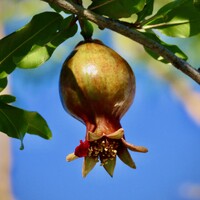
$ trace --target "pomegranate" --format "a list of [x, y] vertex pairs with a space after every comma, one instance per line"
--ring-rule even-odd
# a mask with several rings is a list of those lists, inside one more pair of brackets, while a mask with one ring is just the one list
[[130, 155], [127, 148], [133, 151], [142, 152], [147, 152], [146, 147], [137, 146], [130, 144], [125, 140], [123, 127], [121, 127], [120, 120], [132, 103], [135, 93], [135, 78], [132, 70], [128, 63], [119, 55], [113, 50], [104, 45], [101, 41], [97, 40], [80, 42], [66, 60], [63, 65], [60, 76], [60, 94], [62, 103], [66, 111], [71, 115], [86, 125], [86, 134], [84, 142], [81, 140], [79, 145], [75, 148], [74, 153], [68, 155], [66, 160], [71, 161], [80, 157], [84, 157], [82, 173], [84, 177], [90, 172], [98, 161], [112, 177], [114, 170], [117, 156], [126, 164], [132, 168], [136, 168], [135, 164]]

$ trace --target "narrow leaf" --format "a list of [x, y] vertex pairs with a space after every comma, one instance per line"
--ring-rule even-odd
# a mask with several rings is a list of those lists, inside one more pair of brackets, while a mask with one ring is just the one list
[[[10, 73], [17, 67], [28, 68], [32, 68], [36, 67], [40, 65], [49, 59], [56, 47], [67, 38], [75, 34], [75, 28], [70, 28], [68, 23], [68, 31], [66, 31], [66, 28], [63, 28], [62, 23], [64, 23], [63, 17], [57, 13], [53, 12], [45, 12], [34, 16], [30, 22], [22, 28], [15, 32], [0, 40], [0, 78], [6, 77]], [[60, 36], [59, 43], [51, 42]], [[66, 32], [64, 35], [64, 30]]]
[[0, 77], [5, 76], [13, 71], [17, 65], [16, 61], [17, 62], [26, 55], [27, 55], [29, 51], [33, 48], [34, 48], [34, 45], [39, 46], [43, 46], [56, 32], [62, 20], [62, 18], [59, 14], [52, 12], [45, 12], [34, 16], [30, 22], [22, 28], [0, 40]]
[[15, 107], [10, 106], [0, 102], [0, 131], [4, 132], [6, 134], [10, 137], [17, 138], [23, 141], [23, 138], [27, 130], [27, 124], [25, 114], [22, 110]]
[[159, 31], [168, 36], [175, 37], [182, 37], [180, 38], [190, 37], [199, 33], [200, 33], [200, 12], [196, 8], [191, 0], [178, 0], [169, 3], [160, 9], [157, 13], [157, 14], [152, 17], [147, 22], [145, 26], [142, 27], [145, 29], [159, 29]]
[[95, 12], [102, 15], [106, 15], [110, 17], [115, 19], [122, 18], [126, 18], [131, 16], [131, 15], [139, 12], [144, 8], [146, 0], [122, 0], [92, 0], [92, 4], [89, 7], [89, 9], [93, 10]]
[[143, 9], [143, 10], [138, 13], [137, 12], [138, 17], [137, 22], [139, 22], [143, 20], [148, 16], [152, 14], [153, 10], [154, 0], [147, 0], [145, 5]]
[[16, 99], [16, 97], [11, 95], [0, 95], [0, 102], [7, 103], [11, 103], [15, 101]]
[[51, 139], [52, 135], [47, 123], [42, 117], [41, 115], [36, 112], [32, 112], [28, 111], [30, 112], [26, 112], [27, 126], [28, 124], [27, 132], [30, 134], [34, 134], [39, 136], [45, 139]]
[[67, 39], [74, 36], [78, 29], [78, 27], [76, 23], [75, 24], [76, 18], [75, 20], [74, 16], [70, 16], [66, 18], [62, 21], [62, 22], [59, 28], [59, 29], [55, 35], [49, 43], [51, 44], [55, 47], [57, 47], [63, 42]]
[[[186, 54], [177, 46], [173, 44], [172, 46], [172, 44], [168, 44], [164, 42], [153, 32], [145, 32], [147, 33], [142, 33], [145, 35], [150, 38], [159, 43], [170, 51], [174, 53], [175, 55], [184, 60], [187, 60], [188, 58]], [[144, 46], [145, 51], [155, 59], [164, 63], [169, 63], [169, 62], [159, 55], [152, 51], [152, 50], [145, 47]]]
[[8, 105], [4, 103], [0, 102], [0, 131], [4, 132], [6, 134], [10, 137], [16, 138], [21, 140], [22, 143], [26, 132], [37, 135], [46, 139], [50, 139], [51, 137], [51, 132], [46, 122], [38, 113], [32, 112], [27, 111], [13, 106]]
[[60, 25], [59, 29], [57, 31], [50, 39], [45, 43], [41, 45], [34, 44], [31, 49], [24, 57], [19, 57], [18, 59], [20, 60], [15, 59], [15, 63], [16, 62], [18, 67], [23, 68], [33, 68], [37, 67], [42, 64], [50, 58], [56, 48], [63, 42], [70, 37], [71, 37], [76, 33], [77, 29], [77, 25], [75, 24], [71, 25], [71, 24], [73, 17], [69, 17], [65, 19], [64, 19]]

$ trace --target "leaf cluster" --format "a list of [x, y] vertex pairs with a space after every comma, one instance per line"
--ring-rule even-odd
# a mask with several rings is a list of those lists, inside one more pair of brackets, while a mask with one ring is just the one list
[[[167, 36], [174, 37], [184, 38], [189, 37], [196, 35], [200, 33], [200, 1], [196, 0], [176, 0], [169, 3], [160, 8], [154, 15], [152, 14], [154, 10], [154, 0], [144, 0], [139, 1], [135, 0], [127, 0], [123, 1], [119, 0], [112, 0], [108, 1], [102, 0], [92, 0], [92, 4], [88, 7], [93, 11], [101, 15], [104, 15], [110, 18], [119, 20], [123, 22], [124, 20], [129, 22], [128, 26], [131, 28], [134, 28], [140, 31], [147, 37], [160, 44], [165, 47], [179, 57], [187, 61], [187, 55], [177, 46], [173, 44], [168, 44], [160, 39], [159, 35], [163, 34]], [[167, 61], [155, 53], [150, 49], [145, 48], [146, 52], [150, 55], [155, 59], [165, 63], [167, 63]], [[135, 19], [136, 17], [136, 21], [130, 22], [130, 21]], [[155, 30], [157, 30], [157, 35], [155, 31]]]
[[[44, 12], [36, 15], [23, 27], [0, 40], [0, 93], [7, 86], [7, 76], [17, 68], [21, 68], [25, 69], [36, 68], [40, 66], [49, 59], [58, 46], [65, 41], [76, 34], [78, 30], [78, 21], [80, 26], [82, 36], [87, 40], [91, 39], [93, 34], [93, 25], [86, 19], [80, 18], [69, 11], [63, 13], [61, 8], [51, 3], [48, 4], [55, 10], [51, 12]], [[161, 7], [154, 15], [154, 0], [91, 0], [87, 8], [95, 13], [120, 22], [125, 24], [131, 29], [136, 29], [141, 32], [144, 36], [160, 44], [176, 55], [180, 58], [187, 60], [187, 55], [177, 46], [173, 44], [168, 44], [160, 39], [159, 35], [163, 34], [167, 36], [184, 38], [197, 35], [200, 31], [200, 0], [175, 0]], [[15, 101], [15, 97], [8, 95], [0, 95], [0, 130], [9, 136], [23, 140], [25, 133], [35, 134], [47, 139], [51, 138], [51, 132], [45, 120], [38, 113], [25, 110], [9, 105]], [[145, 47], [146, 52], [155, 59], [165, 63], [169, 62], [151, 50]], [[73, 2], [82, 6], [82, 1], [72, 0]]]
[[[74, 17], [70, 16], [71, 17], [64, 18], [59, 14], [55, 12], [45, 12], [34, 16], [30, 22], [22, 28], [0, 40], [0, 93], [7, 85], [7, 76], [11, 73], [17, 68], [21, 68], [26, 69], [35, 68], [39, 66], [48, 60], [51, 56], [56, 48], [63, 42], [67, 39], [75, 34], [77, 30], [77, 26], [74, 22]], [[17, 138], [21, 140], [21, 149], [23, 149], [23, 139], [26, 133], [34, 134], [46, 139], [50, 139], [52, 136], [51, 130], [49, 128], [46, 122], [40, 114], [36, 112], [27, 111], [10, 105], [9, 104], [15, 101], [15, 97], [8, 95], [0, 95], [0, 131], [5, 132], [9, 137]]]

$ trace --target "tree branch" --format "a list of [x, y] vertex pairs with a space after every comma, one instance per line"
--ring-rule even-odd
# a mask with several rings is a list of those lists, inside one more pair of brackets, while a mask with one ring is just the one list
[[97, 14], [74, 3], [68, 0], [41, 0], [54, 5], [55, 5], [59, 7], [63, 10], [68, 11], [81, 17], [83, 17], [91, 21], [96, 24], [100, 27], [103, 28], [107, 28], [127, 37], [138, 43], [142, 44], [143, 46], [148, 48], [150, 49], [161, 56], [169, 62], [175, 67], [180, 70], [199, 84], [200, 84], [200, 72], [194, 68], [188, 63], [175, 55], [170, 51], [166, 48], [164, 47], [160, 44], [148, 38], [141, 33], [135, 29], [132, 29], [123, 24], [118, 21], [113, 20], [102, 16]]

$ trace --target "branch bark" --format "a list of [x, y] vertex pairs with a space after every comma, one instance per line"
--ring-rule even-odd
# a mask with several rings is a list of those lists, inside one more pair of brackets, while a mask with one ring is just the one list
[[46, 2], [57, 6], [63, 10], [68, 11], [79, 16], [79, 17], [83, 17], [91, 21], [96, 24], [100, 27], [103, 28], [107, 28], [120, 34], [125, 36], [142, 45], [150, 49], [161, 56], [168, 61], [175, 67], [180, 70], [199, 84], [200, 84], [200, 72], [194, 68], [188, 63], [182, 59], [178, 57], [172, 52], [167, 49], [160, 44], [145, 36], [141, 33], [135, 29], [128, 27], [122, 23], [119, 22], [102, 16], [97, 14], [74, 3], [68, 0], [41, 0]]

